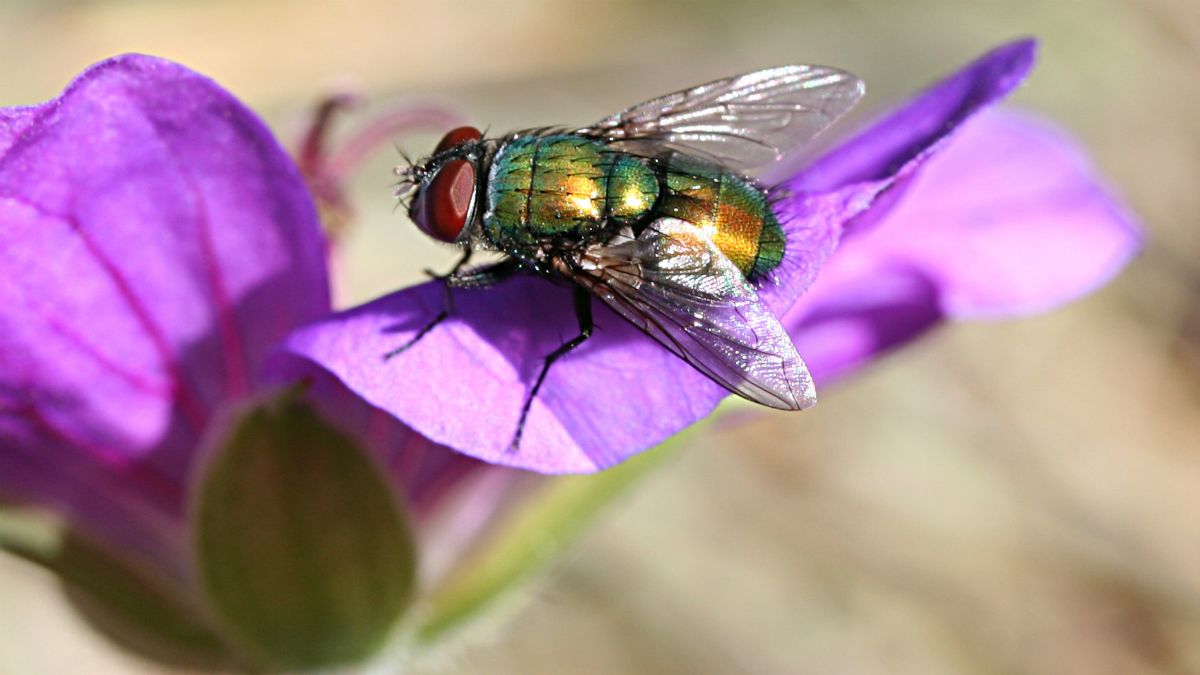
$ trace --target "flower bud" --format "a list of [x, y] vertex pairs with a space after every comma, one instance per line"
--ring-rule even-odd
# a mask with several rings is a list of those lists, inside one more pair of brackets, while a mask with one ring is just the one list
[[384, 646], [412, 598], [416, 563], [413, 540], [398, 500], [380, 470], [353, 440], [320, 419], [309, 406], [289, 395], [247, 411], [235, 422], [202, 474], [192, 503], [195, 563], [203, 593], [229, 639], [262, 665], [272, 668], [301, 669], [360, 662]]

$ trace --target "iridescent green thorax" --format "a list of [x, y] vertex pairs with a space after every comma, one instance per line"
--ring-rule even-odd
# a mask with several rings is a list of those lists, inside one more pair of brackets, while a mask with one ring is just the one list
[[487, 209], [483, 219], [484, 234], [495, 246], [510, 251], [549, 243], [601, 239], [627, 225], [636, 227], [662, 216], [681, 218], [707, 230], [715, 243], [749, 279], [757, 279], [779, 265], [784, 254], [784, 234], [761, 189], [745, 179], [698, 162], [653, 160], [611, 150], [603, 141], [569, 134], [522, 136], [502, 146], [493, 159], [487, 187]]
[[520, 137], [502, 148], [493, 161], [488, 184], [488, 208], [483, 224], [485, 233], [493, 242], [502, 245], [530, 245], [563, 237], [583, 239], [635, 222], [648, 215], [658, 198], [659, 182], [648, 161], [629, 155], [610, 151], [601, 141], [562, 133], [562, 135]]

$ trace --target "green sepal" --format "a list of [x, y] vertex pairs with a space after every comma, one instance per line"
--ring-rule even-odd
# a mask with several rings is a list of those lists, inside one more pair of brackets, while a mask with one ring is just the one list
[[649, 451], [639, 454], [619, 465], [595, 474], [548, 478], [510, 514], [490, 530], [488, 534], [423, 601], [416, 636], [417, 645], [430, 646], [457, 632], [539, 572], [577, 541], [605, 508], [669, 459], [698, 425]]
[[231, 640], [268, 669], [308, 669], [361, 662], [385, 646], [413, 597], [416, 570], [415, 545], [399, 501], [382, 471], [354, 440], [322, 420], [308, 405], [291, 394], [243, 413], [202, 471], [192, 506], [195, 563], [202, 590]]
[[41, 566], [57, 576], [67, 597], [100, 633], [124, 648], [162, 663], [192, 669], [227, 669], [236, 667], [236, 661], [224, 642], [204, 621], [201, 614], [188, 598], [179, 594], [177, 587], [66, 528], [54, 518], [36, 512], [13, 508], [0, 509], [0, 550]]

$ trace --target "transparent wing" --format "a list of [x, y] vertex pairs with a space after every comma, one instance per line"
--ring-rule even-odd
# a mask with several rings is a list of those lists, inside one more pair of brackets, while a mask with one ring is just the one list
[[806, 367], [778, 319], [760, 301], [756, 291], [736, 267], [698, 227], [679, 219], [665, 218], [656, 221], [635, 239], [627, 235], [607, 244], [593, 246], [562, 270], [632, 323], [713, 380], [745, 398], [773, 408], [798, 410], [816, 403], [814, 387]]
[[778, 159], [786, 151], [811, 139], [850, 109], [864, 94], [863, 82], [848, 72], [821, 66], [797, 65], [766, 69], [716, 81], [653, 99], [606, 118], [578, 132], [604, 138], [623, 149], [641, 154], [653, 154], [654, 149], [669, 148], [688, 154], [704, 156], [725, 166], [748, 172]]

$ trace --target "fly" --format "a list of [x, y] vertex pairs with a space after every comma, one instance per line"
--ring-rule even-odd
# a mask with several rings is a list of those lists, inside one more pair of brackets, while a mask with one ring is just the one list
[[[772, 210], [768, 190], [751, 176], [819, 133], [852, 107], [864, 92], [861, 80], [843, 71], [819, 66], [783, 66], [735, 76], [652, 99], [580, 129], [532, 129], [490, 139], [471, 126], [447, 132], [428, 159], [397, 169], [410, 217], [427, 236], [460, 247], [464, 253], [451, 272], [443, 276], [446, 306], [406, 344], [385, 355], [385, 361], [405, 351], [454, 312], [453, 289], [489, 286], [520, 272], [570, 281], [579, 333], [548, 354], [524, 401], [510, 447], [517, 449], [533, 401], [553, 363], [589, 339], [593, 331], [592, 298], [597, 298], [683, 360], [730, 391], [762, 405], [785, 410], [805, 409], [817, 401], [811, 377], [783, 326], [758, 297], [757, 286], [784, 262], [787, 241], [784, 226]], [[474, 251], [499, 252], [501, 262], [479, 269], [466, 268]]]

